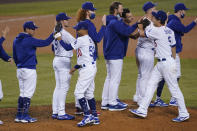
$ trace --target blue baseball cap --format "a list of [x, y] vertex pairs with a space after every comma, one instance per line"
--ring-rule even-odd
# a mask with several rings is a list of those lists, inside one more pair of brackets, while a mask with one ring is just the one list
[[155, 4], [149, 1], [150, 2], [146, 2], [143, 6], [143, 9], [145, 12], [149, 9], [154, 7], [158, 4]]
[[26, 29], [26, 28], [34, 30], [38, 28], [33, 21], [28, 21], [23, 24], [23, 28]]
[[184, 10], [188, 10], [188, 8], [185, 8], [187, 7], [183, 4], [185, 3], [177, 3], [176, 5], [175, 3], [174, 10], [175, 11]]
[[79, 30], [88, 30], [88, 24], [84, 21], [79, 22], [76, 26], [72, 27], [78, 31]]
[[72, 18], [70, 17], [69, 17], [65, 14], [67, 13], [58, 13], [60, 14], [56, 15], [56, 21], [67, 20]]
[[157, 12], [152, 12], [152, 15], [157, 19], [163, 21], [161, 22], [165, 22], [167, 18], [167, 14], [163, 11], [161, 10]]
[[87, 10], [95, 11], [97, 9], [95, 8], [94, 7], [94, 6], [92, 2], [86, 2], [82, 4], [82, 9]]

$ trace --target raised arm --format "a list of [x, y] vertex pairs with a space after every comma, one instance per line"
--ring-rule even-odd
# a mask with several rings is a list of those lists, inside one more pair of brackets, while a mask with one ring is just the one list
[[88, 33], [90, 37], [91, 37], [94, 42], [99, 43], [102, 39], [104, 36], [106, 28], [106, 15], [104, 15], [102, 19], [102, 24], [103, 24], [100, 29], [98, 33], [97, 34], [96, 28], [92, 22], [89, 22]]
[[187, 33], [192, 30], [195, 26], [197, 21], [196, 22], [194, 21], [190, 23], [190, 24], [186, 26], [181, 23], [182, 22], [176, 21], [172, 21], [168, 23], [167, 26], [173, 30], [177, 32]]
[[129, 37], [137, 28], [138, 27], [137, 24], [133, 24], [132, 26], [125, 27], [122, 23], [121, 21], [115, 21], [109, 26], [113, 26], [111, 27], [119, 34], [123, 35], [124, 36], [128, 36]]
[[38, 39], [34, 38], [31, 38], [31, 44], [35, 47], [44, 47], [50, 45], [54, 39], [53, 34], [53, 33], [45, 40]]

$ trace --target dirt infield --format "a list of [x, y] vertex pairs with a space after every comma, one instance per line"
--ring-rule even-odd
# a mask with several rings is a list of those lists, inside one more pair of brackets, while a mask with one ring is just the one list
[[[85, 127], [80, 128], [75, 125], [82, 119], [82, 116], [76, 116], [76, 119], [71, 121], [64, 121], [54, 120], [50, 117], [51, 113], [51, 106], [32, 107], [30, 112], [32, 116], [37, 118], [39, 122], [26, 124], [18, 123], [14, 123], [14, 119], [16, 108], [4, 108], [0, 109], [0, 119], [4, 121], [4, 125], [0, 125], [0, 131], [55, 131], [53, 130], [60, 131], [64, 130], [69, 131], [75, 131], [79, 130], [83, 131], [93, 131], [91, 130], [98, 131], [140, 131], [196, 131], [197, 129], [196, 123], [197, 123], [197, 109], [189, 109], [191, 117], [188, 121], [181, 123], [175, 123], [170, 120], [177, 116], [177, 111], [176, 107], [153, 108], [150, 107], [148, 117], [145, 119], [141, 119], [136, 117], [127, 110], [119, 112], [113, 112], [100, 110], [100, 103], [97, 103], [97, 109], [101, 113], [100, 117], [101, 123], [100, 125], [96, 125]], [[67, 113], [74, 114], [75, 109], [73, 104], [67, 104], [66, 107]], [[129, 108], [136, 108], [133, 102], [129, 101], [125, 101], [130, 104]]]
[[[12, 50], [12, 44], [14, 39], [17, 35], [18, 33], [23, 31], [22, 26], [24, 22], [24, 21], [31, 20], [35, 21], [35, 22], [40, 28], [38, 29], [35, 37], [44, 39], [45, 38], [52, 32], [54, 25], [55, 19], [55, 15], [48, 15], [46, 16], [33, 16], [35, 17], [29, 16], [19, 17], [15, 16], [11, 17], [7, 16], [3, 17], [2, 15], [0, 18], [0, 30], [2, 30], [5, 25], [8, 25], [9, 26], [11, 30], [4, 45], [4, 46], [10, 53]], [[181, 53], [181, 57], [188, 58], [197, 58], [197, 39], [196, 35], [197, 33], [197, 29], [195, 26], [195, 29], [194, 29], [183, 37], [183, 52]], [[136, 45], [137, 40], [130, 40], [129, 48], [128, 49], [127, 56], [134, 56], [134, 52]], [[38, 53], [51, 53], [51, 47], [49, 46], [50, 47], [45, 47], [38, 50]], [[101, 17], [97, 16], [94, 22], [97, 27], [98, 30], [101, 25]], [[183, 22], [184, 24], [188, 24], [196, 17], [186, 17], [184, 21]], [[70, 20], [70, 25], [72, 26], [76, 24], [76, 20], [74, 16], [73, 19]], [[102, 41], [99, 45], [99, 54], [102, 55]], [[75, 36], [75, 32], [71, 27], [67, 29], [70, 32]], [[140, 17], [136, 17], [136, 21], [138, 18]]]

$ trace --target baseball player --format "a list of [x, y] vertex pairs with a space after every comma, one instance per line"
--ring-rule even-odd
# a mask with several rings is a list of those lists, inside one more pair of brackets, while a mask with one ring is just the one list
[[107, 42], [105, 46], [105, 50], [104, 57], [106, 61], [107, 65], [107, 75], [106, 79], [109, 79], [105, 82], [109, 82], [108, 86], [108, 95], [105, 99], [105, 100], [106, 101], [102, 100], [102, 108], [106, 107], [110, 111], [118, 111], [125, 110], [127, 105], [126, 106], [117, 101], [118, 90], [121, 78], [122, 69], [123, 63], [123, 59], [126, 55], [127, 48], [130, 35], [137, 29], [137, 23], [131, 26], [129, 24], [133, 21], [133, 17], [129, 9], [124, 9], [122, 15], [122, 20], [113, 19], [110, 22], [107, 26], [106, 32], [107, 36]]
[[155, 41], [156, 45], [156, 53], [155, 57], [156, 57], [158, 61], [153, 70], [150, 76], [150, 78], [147, 85], [147, 89], [145, 95], [140, 103], [139, 108], [136, 110], [132, 110], [131, 108], [130, 112], [138, 116], [145, 118], [147, 115], [148, 108], [155, 91], [157, 87], [157, 85], [162, 78], [164, 78], [167, 83], [168, 87], [170, 91], [171, 95], [177, 99], [178, 105], [179, 114], [177, 118], [171, 119], [175, 122], [181, 122], [186, 120], [189, 119], [189, 114], [186, 108], [183, 95], [179, 87], [177, 80], [176, 64], [175, 60], [176, 54], [176, 47], [175, 49], [176, 43], [174, 33], [171, 29], [165, 26], [165, 22], [167, 18], [167, 16], [165, 12], [160, 10], [160, 11], [156, 12], [152, 12], [153, 17], [152, 21], [154, 25], [152, 28], [143, 30], [143, 29], [140, 25], [140, 36], [148, 37], [149, 38]]
[[[181, 53], [182, 49], [182, 45], [183, 46], [181, 41], [182, 37], [185, 33], [187, 33], [195, 27], [197, 22], [197, 18], [192, 22], [189, 25], [185, 26], [181, 23], [181, 18], [182, 20], [185, 16], [186, 10], [188, 10], [184, 4], [182, 3], [176, 3], [174, 7], [174, 14], [169, 16], [168, 18], [167, 27], [168, 27], [173, 30], [175, 34], [176, 44], [176, 57], [175, 62], [176, 60], [177, 74], [177, 81], [179, 81], [181, 76], [181, 69], [179, 53]], [[159, 88], [157, 90], [157, 97], [155, 101], [151, 106], [158, 106], [158, 98], [159, 100], [163, 89], [163, 87], [165, 82], [166, 81], [162, 80], [159, 85]], [[177, 106], [178, 104], [176, 98], [172, 97], [171, 98], [169, 105], [173, 106]]]
[[[66, 114], [65, 110], [65, 106], [66, 96], [69, 89], [71, 74], [70, 76], [69, 72], [71, 68], [71, 59], [73, 55], [73, 52], [71, 51], [66, 51], [59, 41], [58, 40], [54, 40], [52, 43], [52, 45], [54, 52], [55, 56], [53, 62], [53, 66], [55, 74], [56, 84], [56, 86], [53, 95], [53, 101], [52, 106], [53, 112], [52, 117], [53, 119], [64, 120], [71, 120], [75, 117], [68, 114]], [[65, 43], [74, 43], [76, 39], [67, 31], [66, 32], [66, 27], [68, 27], [68, 20], [71, 18], [64, 13], [60, 13], [56, 16], [57, 26], [59, 23], [62, 27], [60, 30], [61, 35], [62, 39]]]
[[[102, 25], [98, 33], [97, 34], [96, 28], [93, 22], [91, 21], [96, 17], [95, 13], [96, 9], [93, 4], [92, 2], [87, 2], [83, 3], [81, 8], [78, 10], [77, 17], [77, 22], [83, 21], [87, 23], [88, 25], [88, 34], [91, 38], [95, 44], [95, 48], [94, 57], [95, 63], [98, 56], [98, 52], [97, 43], [99, 43], [102, 39], [104, 35], [106, 27], [106, 16], [104, 15], [102, 19]], [[81, 113], [80, 106], [77, 100], [76, 101], [76, 114], [80, 114]]]
[[31, 99], [35, 91], [36, 87], [37, 77], [36, 68], [37, 62], [36, 55], [36, 51], [37, 47], [44, 47], [50, 45], [50, 43], [54, 40], [53, 33], [45, 40], [43, 40], [37, 39], [33, 37], [35, 35], [35, 31], [38, 27], [35, 25], [33, 21], [28, 21], [23, 24], [24, 33], [19, 33], [19, 34], [15, 39], [13, 43], [13, 56], [15, 63], [17, 67], [17, 77], [19, 82], [20, 94], [18, 100], [18, 108], [15, 120], [15, 122], [23, 122], [21, 123], [35, 122], [38, 120], [29, 116], [29, 110]]
[[[118, 2], [112, 2], [112, 3], [109, 8], [109, 14], [106, 18], [106, 25], [108, 26], [112, 20], [120, 20], [122, 15], [123, 10], [123, 6], [122, 3]], [[103, 89], [102, 96], [101, 109], [106, 110], [108, 109], [109, 105], [108, 103], [109, 99], [109, 92], [110, 76], [110, 70], [109, 63], [105, 59], [106, 63], [107, 75], [105, 81]], [[103, 41], [103, 51], [105, 57], [105, 51], [107, 42], [108, 34], [106, 30]], [[115, 95], [117, 95], [117, 99], [118, 103], [125, 107], [127, 107], [127, 104], [122, 102], [118, 99], [118, 94]]]
[[[154, 57], [155, 51], [154, 53], [155, 44], [153, 40], [149, 38], [141, 37], [138, 40], [138, 42], [137, 47], [135, 52], [136, 54], [136, 61], [138, 68], [138, 75], [136, 85], [136, 92], [133, 98], [134, 102], [140, 103], [142, 98], [144, 97], [146, 90], [147, 83], [151, 72], [154, 66]], [[147, 2], [143, 5], [143, 9], [145, 13], [145, 18], [151, 23], [145, 28], [152, 28], [153, 24], [151, 20], [152, 18], [152, 12], [155, 11], [156, 11], [156, 4], [155, 4], [151, 2]], [[160, 99], [159, 98], [157, 104], [160, 104], [160, 106], [169, 106], [165, 103]]]
[[[78, 68], [75, 66], [75, 68], [79, 69], [79, 75], [75, 90], [75, 96], [79, 102], [80, 105], [84, 113], [84, 117], [82, 121], [77, 124], [77, 126], [81, 127], [91, 123], [95, 124], [99, 124], [100, 122], [97, 114], [96, 107], [96, 103], [94, 97], [95, 84], [94, 81], [97, 70], [96, 66], [94, 53], [95, 51], [95, 44], [91, 38], [88, 34], [88, 23], [85, 21], [81, 21], [73, 28], [77, 30], [78, 37], [75, 43], [68, 44], [63, 42], [61, 39], [60, 42], [65, 44], [66, 50], [70, 50], [75, 49], [77, 52], [77, 63]], [[88, 104], [89, 105], [91, 112], [91, 114], [88, 108]], [[72, 71], [71, 69], [71, 75], [73, 70]]]
[[[9, 28], [7, 27], [3, 30], [2, 31], [2, 37], [0, 39], [0, 58], [7, 62], [12, 62], [12, 58], [7, 54], [3, 48], [3, 46], [2, 45], [5, 39], [8, 32], [9, 32]], [[3, 97], [3, 94], [1, 81], [0, 79], [0, 101], [1, 101]], [[3, 123], [0, 119], [0, 125], [3, 124]]]

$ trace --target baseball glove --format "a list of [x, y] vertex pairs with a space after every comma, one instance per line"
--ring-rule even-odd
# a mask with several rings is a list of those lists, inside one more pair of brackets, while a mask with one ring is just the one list
[[144, 29], [148, 26], [150, 25], [150, 21], [146, 18], [144, 19], [143, 19], [137, 24], [142, 24], [143, 25], [143, 29]]
[[62, 24], [59, 22], [58, 22], [55, 27], [55, 32], [57, 33], [61, 31], [62, 29]]

